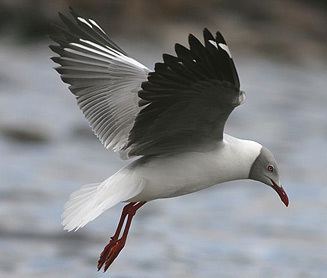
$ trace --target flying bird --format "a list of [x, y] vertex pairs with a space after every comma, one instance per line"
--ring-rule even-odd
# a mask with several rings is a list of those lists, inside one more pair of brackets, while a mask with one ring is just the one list
[[240, 82], [230, 51], [224, 38], [219, 31], [214, 35], [207, 29], [203, 30], [204, 44], [191, 34], [188, 36], [189, 48], [175, 43], [175, 55], [163, 54], [163, 61], [156, 63], [153, 71], [131, 57], [108, 37], [105, 31], [92, 19], [82, 17], [71, 9], [71, 17], [59, 14], [64, 26], [57, 26], [50, 37], [56, 44], [49, 46], [57, 55], [51, 59], [59, 65], [56, 69], [75, 97], [79, 106], [94, 132], [106, 149], [119, 153], [122, 159], [134, 158], [132, 162], [107, 179], [99, 183], [85, 186], [73, 193], [66, 204], [62, 218], [64, 229], [70, 231], [79, 229], [116, 204], [126, 202], [116, 231], [102, 252], [98, 262], [98, 271], [102, 268], [106, 271], [124, 247], [132, 220], [137, 210], [147, 202], [161, 198], [169, 198], [191, 193], [224, 182], [242, 179], [251, 179], [269, 186], [275, 190], [284, 204], [288, 206], [288, 197], [280, 183], [277, 163], [272, 153], [265, 147], [254, 141], [240, 139], [224, 133], [225, 122], [232, 111], [244, 101], [246, 95], [240, 89]]

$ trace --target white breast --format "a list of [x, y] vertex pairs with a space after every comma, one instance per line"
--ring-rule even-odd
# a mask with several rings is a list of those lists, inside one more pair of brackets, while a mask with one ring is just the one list
[[145, 162], [141, 159], [133, 163], [128, 167], [136, 176], [141, 177], [145, 180], [145, 185], [143, 191], [130, 201], [147, 201], [160, 198], [165, 198], [178, 196], [194, 192], [222, 182], [239, 179], [247, 179], [253, 162], [259, 154], [261, 149], [261, 145], [255, 142], [246, 140], [241, 140], [225, 134], [223, 142], [217, 145], [215, 150], [208, 152], [191, 152], [170, 156], [152, 158]]

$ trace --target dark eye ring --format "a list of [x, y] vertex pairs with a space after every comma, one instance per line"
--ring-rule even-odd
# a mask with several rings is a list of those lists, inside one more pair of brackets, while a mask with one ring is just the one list
[[274, 171], [274, 167], [272, 165], [268, 165], [267, 168], [267, 169], [269, 172], [273, 172]]

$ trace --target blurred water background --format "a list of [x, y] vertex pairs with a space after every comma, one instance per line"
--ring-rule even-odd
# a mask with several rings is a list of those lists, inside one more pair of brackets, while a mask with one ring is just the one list
[[[134, 278], [190, 277], [327, 277], [327, 171], [327, 93], [327, 63], [327, 5], [326, 1], [271, 0], [267, 1], [210, 0], [196, 1], [176, 0], [72, 1], [0, 0], [0, 272], [0, 277], [97, 277]], [[95, 272], [98, 255], [116, 227], [122, 205], [115, 207], [78, 232], [70, 233], [62, 231], [60, 220], [63, 206], [70, 193], [84, 184], [104, 180], [125, 164], [117, 155], [106, 151], [93, 135], [77, 106], [73, 97], [54, 71], [46, 35], [49, 22], [57, 21], [57, 11], [67, 11], [69, 4], [85, 15], [96, 19], [120, 46], [133, 57], [152, 69], [155, 61], [160, 61], [162, 52], [173, 53], [174, 42], [186, 43], [188, 32], [200, 36], [203, 27], [222, 31], [229, 43], [240, 75], [242, 89], [247, 92], [247, 101], [232, 114], [227, 126], [227, 132], [241, 138], [250, 138], [263, 144], [271, 149], [280, 163], [281, 178], [290, 199], [290, 207], [286, 209], [271, 189], [251, 181], [232, 182], [180, 198], [151, 202], [140, 210], [134, 221], [127, 245], [107, 274]]]

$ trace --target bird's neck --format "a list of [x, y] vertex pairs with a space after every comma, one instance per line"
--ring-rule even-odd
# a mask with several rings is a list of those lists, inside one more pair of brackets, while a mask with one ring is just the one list
[[[224, 155], [226, 158], [225, 163], [225, 167], [230, 169], [225, 171], [229, 171], [229, 180], [248, 179], [251, 168], [253, 163], [256, 159], [260, 153], [262, 145], [256, 142], [248, 140], [242, 140], [226, 134], [224, 134]], [[221, 153], [220, 156], [221, 159]]]

